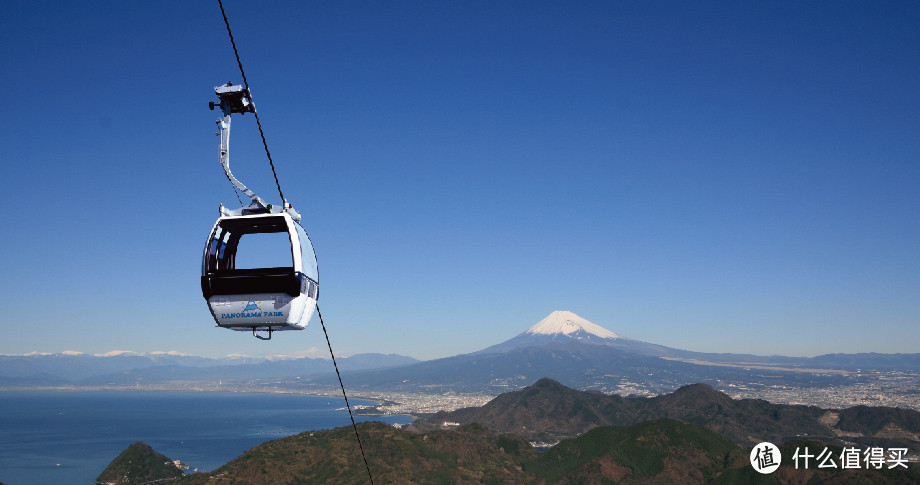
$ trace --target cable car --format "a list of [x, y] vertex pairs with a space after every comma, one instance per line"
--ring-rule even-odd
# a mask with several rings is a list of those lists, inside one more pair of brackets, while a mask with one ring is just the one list
[[[318, 272], [314, 249], [308, 236], [300, 223], [301, 217], [286, 200], [279, 206], [266, 203], [235, 178], [229, 168], [229, 134], [231, 113], [255, 112], [247, 90], [229, 83], [215, 88], [224, 117], [218, 121], [221, 165], [232, 184], [253, 200], [246, 208], [228, 209], [220, 205], [220, 216], [210, 232], [203, 254], [201, 284], [202, 292], [217, 326], [240, 331], [250, 331], [258, 338], [268, 341], [275, 330], [299, 330], [306, 327], [316, 307], [318, 296]], [[270, 267], [253, 261], [269, 261]], [[257, 332], [269, 332], [267, 337], [260, 336]]]

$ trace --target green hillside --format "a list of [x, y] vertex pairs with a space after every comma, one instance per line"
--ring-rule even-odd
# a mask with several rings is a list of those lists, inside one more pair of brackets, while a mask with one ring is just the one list
[[[917, 411], [861, 407], [835, 411], [815, 407], [775, 405], [761, 400], [735, 400], [704, 385], [686, 386], [673, 393], [652, 398], [626, 398], [573, 390], [549, 379], [543, 379], [523, 390], [504, 394], [483, 406], [438, 414], [402, 429], [379, 423], [363, 423], [358, 426], [374, 483], [416, 484], [515, 483], [552, 484], [610, 483], [642, 484], [669, 483], [803, 483], [920, 483], [917, 467], [886, 469], [796, 469], [791, 457], [797, 446], [810, 446], [814, 454], [826, 447], [839, 457], [844, 440], [871, 440], [846, 446], [895, 446], [907, 448], [909, 456], [917, 455]], [[258, 445], [215, 471], [178, 478], [174, 483], [221, 484], [369, 483], [369, 477], [351, 426], [304, 433]], [[169, 476], [158, 474], [169, 460], [138, 442], [116, 459], [99, 480], [133, 484], [179, 475], [174, 466]], [[750, 466], [749, 455], [754, 442], [773, 441], [782, 449], [782, 466], [771, 475], [761, 475]], [[568, 436], [546, 452], [538, 452], [527, 440]], [[459, 426], [444, 426], [445, 421], [458, 422]]]
[[101, 484], [112, 483], [128, 483], [132, 484], [145, 483], [166, 479], [180, 477], [184, 474], [169, 458], [157, 452], [143, 442], [136, 442], [127, 448], [107, 466], [105, 470], [97, 477], [96, 482]]
[[[423, 435], [413, 434], [376, 421], [358, 425], [375, 483], [520, 483], [528, 480], [519, 464], [534, 458], [537, 453], [524, 439], [509, 435], [494, 435], [481, 425], [470, 425], [449, 431], [438, 431]], [[336, 429], [304, 433], [259, 445], [214, 472], [186, 477], [181, 483], [271, 483], [275, 484], [292, 483], [368, 483], [368, 478], [351, 426]]]
[[723, 472], [731, 452], [740, 449], [733, 442], [700, 426], [671, 419], [662, 419], [629, 426], [609, 426], [596, 428], [577, 438], [564, 441], [525, 464], [525, 470], [535, 478], [550, 483], [586, 483], [598, 481], [627, 482], [650, 480], [673, 483], [702, 483], [709, 482]]

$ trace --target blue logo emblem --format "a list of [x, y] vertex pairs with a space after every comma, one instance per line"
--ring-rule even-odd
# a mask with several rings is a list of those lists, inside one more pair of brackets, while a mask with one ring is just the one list
[[261, 311], [261, 308], [253, 300], [249, 300], [248, 302], [243, 309], [243, 311], [257, 310]]

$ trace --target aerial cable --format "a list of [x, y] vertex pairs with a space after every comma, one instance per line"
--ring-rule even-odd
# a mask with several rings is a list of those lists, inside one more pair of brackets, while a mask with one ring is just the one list
[[[374, 483], [358, 429], [357, 428], [347, 395], [336, 360], [318, 302], [317, 301], [316, 309], [327, 344], [337, 377], [342, 391], [346, 406], [353, 428], [359, 448], [371, 485]], [[316, 260], [315, 255], [315, 249], [311, 242], [310, 246], [314, 252], [314, 260]], [[298, 220], [297, 224], [302, 226]], [[318, 276], [318, 265], [316, 271]]]
[[[331, 343], [317, 302], [316, 311], [319, 316], [321, 325], [344, 398], [348, 412], [371, 485], [373, 485], [373, 479], [354, 418], [343, 382], [337, 364], [331, 345]], [[249, 101], [254, 105], [254, 101], [247, 80], [232, 33], [226, 13], [221, 0], [218, 1], [225, 24], [243, 80], [244, 87], [248, 92]], [[282, 202], [286, 203], [268, 147], [258, 114], [257, 110], [253, 110], [260, 134]]]
[[371, 485], [373, 485], [373, 479], [367, 460], [360, 437], [352, 412], [343, 383], [335, 358], [322, 316], [318, 303], [317, 304], [316, 309], [320, 319], [321, 324], [335, 369], [340, 385], [349, 415], [355, 434], [357, 441], [367, 472]]
[[[232, 33], [229, 22], [222, 3], [222, 0], [218, 0], [219, 5], [235, 55], [243, 81], [244, 87], [248, 92], [249, 101], [254, 105], [254, 100], [249, 89], [248, 83]], [[263, 144], [276, 184], [282, 203], [286, 203], [278, 178], [267, 143], [257, 110], [253, 111], [257, 124], [258, 128]]]

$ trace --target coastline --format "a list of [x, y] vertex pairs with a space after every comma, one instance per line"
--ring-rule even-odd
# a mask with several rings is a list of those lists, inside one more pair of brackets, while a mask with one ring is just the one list
[[[484, 404], [496, 396], [485, 394], [464, 394], [388, 393], [360, 391], [354, 394], [349, 393], [349, 399], [375, 403], [371, 405], [360, 404], [351, 406], [354, 415], [369, 416], [405, 416], [414, 420], [420, 419], [441, 411], [452, 411], [466, 407], [475, 407]], [[345, 402], [340, 388], [300, 389], [290, 389], [225, 385], [215, 387], [189, 383], [188, 385], [84, 386], [20, 386], [0, 387], [0, 392], [49, 391], [89, 392], [97, 391], [174, 392], [290, 395], [342, 399], [342, 410], [345, 410]]]
[[[6, 388], [0, 391], [0, 439], [0, 481], [7, 483], [55, 484], [60, 483], [89, 483], [129, 444], [140, 440], [167, 456], [202, 470], [216, 469], [259, 443], [317, 430], [326, 430], [348, 425], [348, 415], [335, 409], [344, 405], [341, 396], [314, 396], [265, 390], [206, 389], [198, 392], [191, 389], [96, 386], [48, 386], [41, 388]], [[413, 422], [415, 418], [399, 415], [355, 416], [356, 421], [382, 421], [391, 425], [403, 425]], [[354, 399], [353, 403], [373, 406], [377, 402]]]

